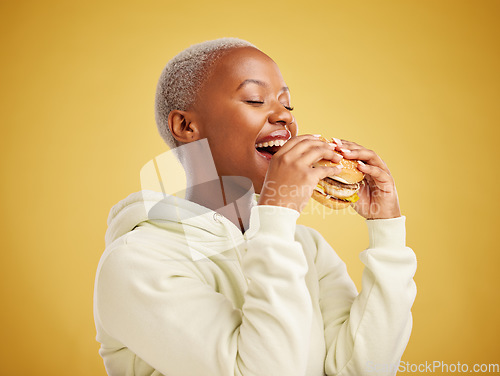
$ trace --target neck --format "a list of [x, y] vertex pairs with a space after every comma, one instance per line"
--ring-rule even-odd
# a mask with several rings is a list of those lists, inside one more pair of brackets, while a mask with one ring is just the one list
[[232, 222], [243, 232], [247, 230], [249, 226], [250, 211], [252, 204], [253, 185], [250, 179], [238, 176], [227, 176], [219, 177], [210, 150], [207, 139], [203, 139], [190, 143], [186, 144], [175, 149], [182, 164], [186, 172], [187, 186], [185, 198], [191, 201], [215, 211], [221, 214], [227, 218]]
[[185, 199], [189, 200], [219, 213], [228, 219], [243, 232], [247, 230], [249, 226], [250, 213], [252, 205], [252, 200], [253, 190], [251, 185], [243, 184], [249, 180], [239, 177], [224, 176], [217, 179], [198, 184], [188, 181]]

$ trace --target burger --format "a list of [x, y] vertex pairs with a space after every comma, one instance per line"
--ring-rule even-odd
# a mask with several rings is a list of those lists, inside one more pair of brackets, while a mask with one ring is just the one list
[[[348, 207], [352, 203], [356, 202], [359, 198], [357, 194], [360, 188], [360, 184], [364, 178], [364, 174], [357, 169], [357, 161], [353, 160], [343, 159], [338, 164], [328, 160], [323, 159], [313, 164], [313, 167], [324, 166], [334, 166], [341, 165], [342, 169], [339, 174], [326, 177], [319, 181], [312, 194], [312, 198], [324, 205], [330, 208], [338, 210]], [[334, 141], [321, 137], [321, 141], [330, 143]]]

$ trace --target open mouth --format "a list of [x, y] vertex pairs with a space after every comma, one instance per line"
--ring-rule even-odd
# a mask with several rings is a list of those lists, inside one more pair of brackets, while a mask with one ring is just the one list
[[278, 140], [272, 140], [267, 142], [263, 142], [255, 144], [255, 147], [258, 153], [259, 153], [268, 159], [272, 159], [271, 158], [286, 142], [286, 140], [280, 139]]

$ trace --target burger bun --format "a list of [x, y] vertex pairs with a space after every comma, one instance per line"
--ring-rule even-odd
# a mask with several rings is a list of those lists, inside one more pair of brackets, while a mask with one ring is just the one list
[[345, 159], [343, 158], [338, 164], [331, 161], [323, 159], [313, 164], [313, 167], [325, 166], [326, 167], [331, 167], [340, 165], [342, 167], [341, 171], [337, 174], [331, 177], [332, 179], [340, 181], [347, 184], [354, 184], [359, 182], [364, 179], [364, 174], [357, 169], [357, 162], [352, 160]]

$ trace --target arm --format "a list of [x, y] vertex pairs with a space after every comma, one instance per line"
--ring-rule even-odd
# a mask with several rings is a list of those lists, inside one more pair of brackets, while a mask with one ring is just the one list
[[[405, 246], [404, 217], [366, 221], [369, 232], [369, 247], [359, 255], [365, 266], [362, 281], [362, 290], [357, 296], [354, 285], [347, 274], [346, 267], [322, 237], [319, 241], [317, 264], [319, 276], [321, 306], [325, 327], [325, 337], [327, 348], [327, 355], [325, 361], [325, 371], [327, 375], [360, 375], [364, 374], [383, 375], [393, 375], [409, 339], [412, 325], [411, 308], [417, 291], [413, 279], [416, 267], [416, 259], [413, 251]], [[387, 372], [376, 372], [376, 366], [378, 371], [386, 367]]]
[[[244, 279], [249, 283], [243, 297], [244, 303], [241, 310], [235, 308], [232, 302], [205, 281], [199, 265], [188, 258], [189, 253], [186, 249], [186, 260], [175, 261], [165, 255], [159, 247], [144, 247], [144, 241], [128, 235], [127, 242], [108, 256], [98, 272], [96, 301], [99, 320], [106, 331], [162, 374], [203, 375], [303, 375], [306, 368], [312, 311], [310, 297], [304, 280], [308, 267], [301, 245], [294, 241], [295, 223], [299, 213], [290, 209], [267, 206], [257, 206], [252, 209], [250, 229], [247, 233], [246, 251], [241, 261]], [[245, 284], [242, 279], [238, 283]]]

